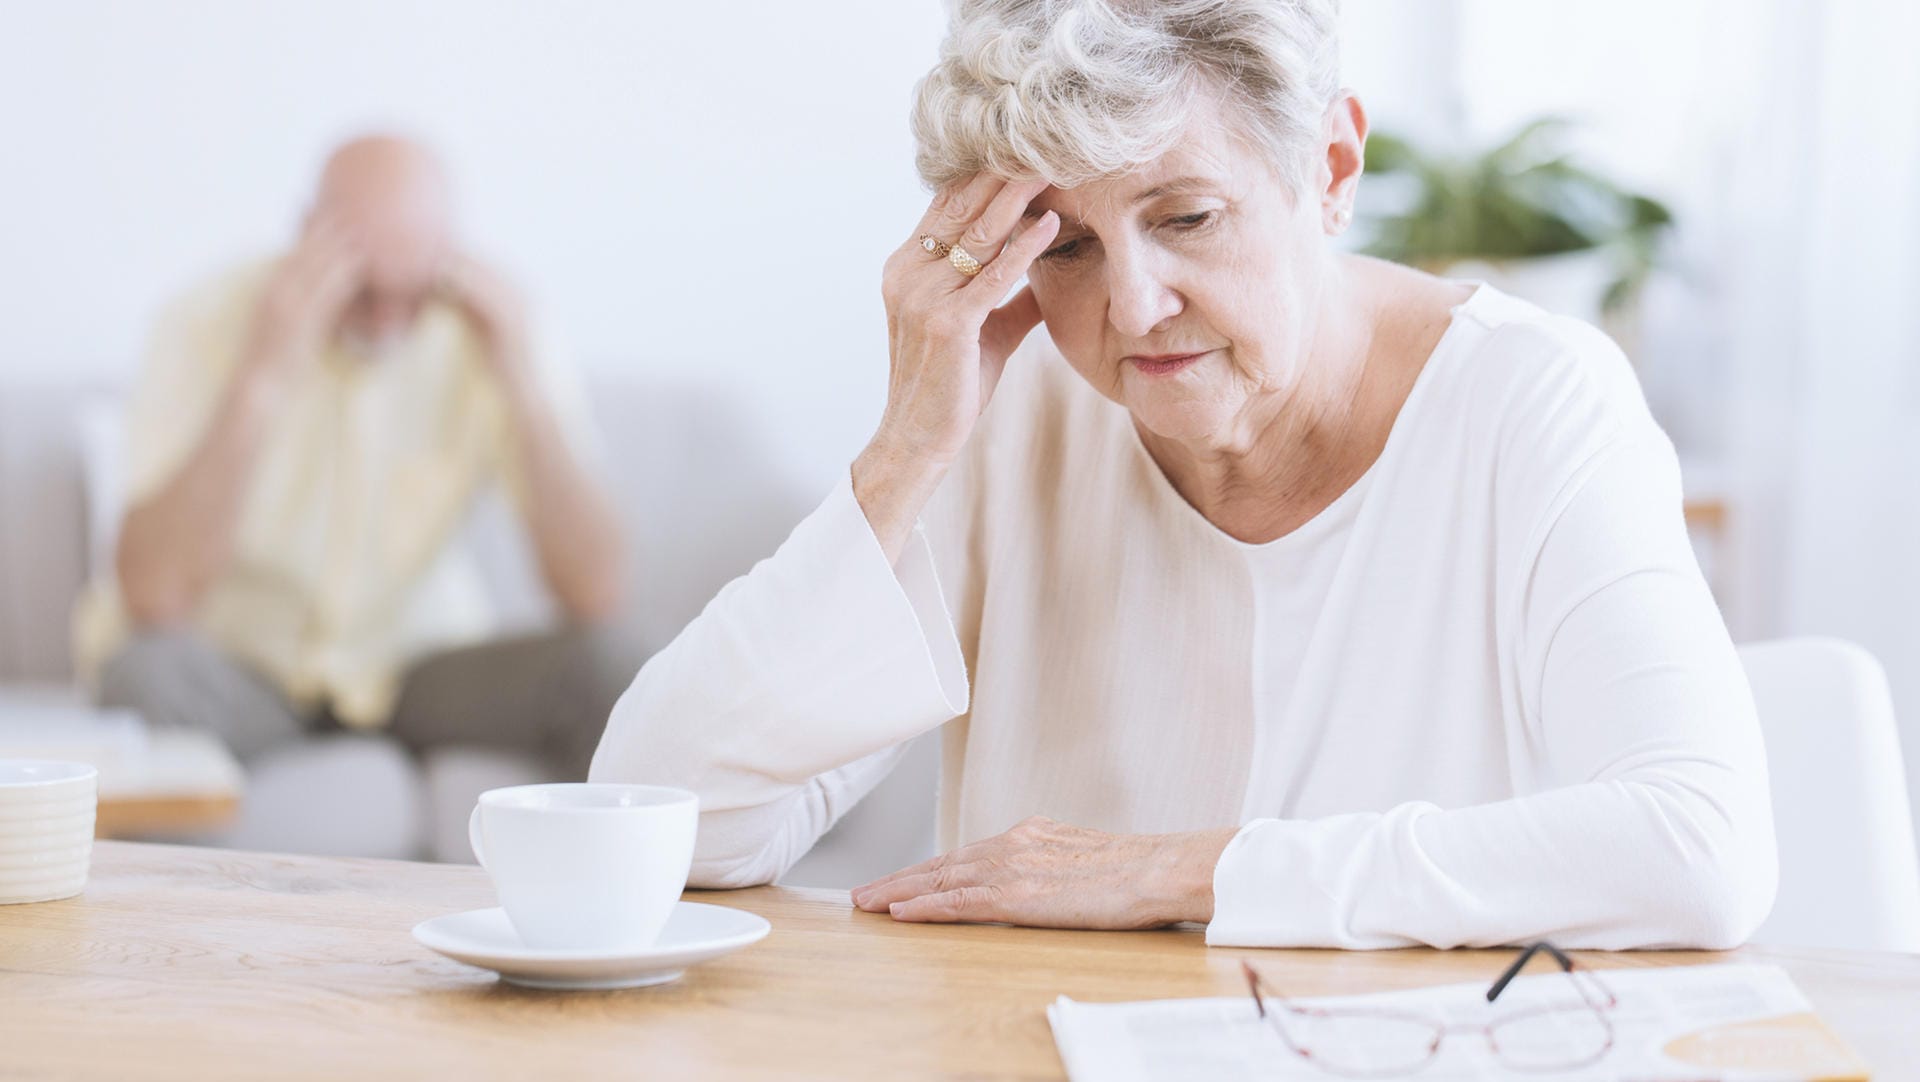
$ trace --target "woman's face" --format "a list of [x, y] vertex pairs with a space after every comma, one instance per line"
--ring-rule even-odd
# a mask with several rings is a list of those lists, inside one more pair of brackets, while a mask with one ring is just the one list
[[1216, 122], [1197, 123], [1179, 145], [1139, 172], [1070, 189], [1048, 189], [1032, 202], [1030, 214], [1056, 210], [1062, 221], [1057, 239], [1029, 271], [1029, 281], [1052, 339], [1075, 370], [1104, 395], [1126, 407], [1144, 428], [1167, 439], [1225, 445], [1263, 403], [1283, 402], [1298, 382], [1313, 334], [1329, 250], [1325, 243], [1325, 210], [1319, 197], [1300, 199], [1267, 160]]

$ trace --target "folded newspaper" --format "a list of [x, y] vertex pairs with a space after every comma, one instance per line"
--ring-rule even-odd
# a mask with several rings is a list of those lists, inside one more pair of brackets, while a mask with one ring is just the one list
[[[1767, 964], [1713, 964], [1604, 970], [1600, 975], [1618, 1003], [1605, 1014], [1612, 1041], [1593, 1062], [1576, 1068], [1545, 1071], [1517, 1066], [1494, 1052], [1479, 1027], [1567, 994], [1567, 976], [1548, 974], [1518, 978], [1494, 1004], [1487, 1003], [1485, 982], [1362, 995], [1291, 999], [1293, 1006], [1359, 1008], [1337, 1033], [1348, 1076], [1419, 1079], [1428, 1082], [1467, 1079], [1695, 1080], [1700, 1079], [1867, 1079], [1870, 1070], [1822, 1023], [1785, 971]], [[1072, 1082], [1163, 1082], [1186, 1079], [1228, 1082], [1340, 1078], [1296, 1050], [1245, 997], [1083, 1004], [1063, 997], [1047, 1010], [1055, 1040]], [[1415, 1067], [1388, 1061], [1394, 1027], [1413, 1015], [1452, 1028], [1436, 1054]], [[1581, 1039], [1570, 1027], [1566, 1041]]]

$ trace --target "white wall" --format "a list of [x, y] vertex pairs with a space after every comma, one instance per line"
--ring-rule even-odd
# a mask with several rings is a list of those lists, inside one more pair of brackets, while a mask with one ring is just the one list
[[558, 330], [582, 365], [724, 380], [794, 445], [802, 468], [826, 476], [856, 448], [883, 398], [885, 357], [877, 287], [880, 259], [915, 223], [925, 199], [913, 174], [905, 117], [911, 84], [929, 63], [945, 16], [934, 0], [842, 0], [831, 5], [772, 2], [678, 3], [361, 0], [267, 4], [239, 0], [0, 0], [8, 8], [0, 38], [0, 123], [7, 165], [0, 172], [0, 364], [9, 378], [121, 377], [134, 366], [150, 314], [171, 292], [235, 259], [282, 244], [296, 221], [316, 166], [331, 142], [366, 126], [393, 126], [425, 136], [452, 162], [470, 242], [529, 286], [544, 324]]
[[[146, 324], [165, 297], [236, 259], [282, 245], [296, 222], [317, 164], [333, 140], [369, 126], [393, 126], [428, 138], [452, 163], [470, 244], [505, 265], [533, 293], [539, 315], [584, 366], [723, 382], [763, 422], [774, 444], [791, 449], [796, 475], [826, 483], [863, 441], [883, 401], [885, 358], [877, 285], [881, 259], [915, 224], [926, 199], [912, 170], [906, 115], [911, 86], [930, 63], [945, 19], [939, 0], [699, 3], [477, 0], [165, 0], [0, 0], [0, 125], [7, 163], [0, 171], [0, 374], [8, 378], [121, 381], [136, 364]], [[1431, 80], [1447, 51], [1432, 48], [1442, 3], [1352, 3], [1349, 71], [1377, 110], [1425, 119], [1436, 100]]]

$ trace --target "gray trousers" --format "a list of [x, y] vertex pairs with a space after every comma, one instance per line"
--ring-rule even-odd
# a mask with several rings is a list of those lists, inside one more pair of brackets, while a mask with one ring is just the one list
[[[607, 626], [502, 639], [427, 657], [408, 670], [386, 733], [414, 752], [451, 743], [530, 754], [545, 760], [561, 778], [583, 780], [612, 707], [645, 660], [632, 635]], [[199, 636], [183, 631], [158, 631], [133, 636], [102, 668], [98, 690], [101, 706], [135, 710], [156, 727], [185, 727], [215, 732], [243, 763], [304, 735], [341, 729], [326, 710], [301, 710], [271, 679]]]

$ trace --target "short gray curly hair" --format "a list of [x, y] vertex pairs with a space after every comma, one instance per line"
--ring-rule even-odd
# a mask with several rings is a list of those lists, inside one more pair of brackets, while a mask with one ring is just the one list
[[1338, 93], [1338, 0], [955, 0], [938, 63], [916, 88], [912, 119], [920, 175], [937, 189], [984, 170], [1014, 178], [1044, 179], [1058, 187], [1071, 187], [1137, 169], [1168, 151], [1189, 126], [1195, 93], [1210, 90], [1241, 123], [1235, 131], [1265, 151], [1284, 177], [1301, 186], [1325, 110]]

